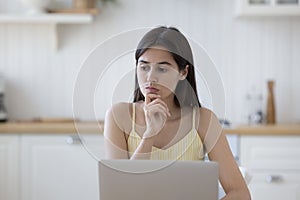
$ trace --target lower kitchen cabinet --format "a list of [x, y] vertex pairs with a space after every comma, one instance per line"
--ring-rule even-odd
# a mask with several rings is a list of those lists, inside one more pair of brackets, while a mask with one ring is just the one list
[[19, 182], [19, 139], [17, 135], [9, 134], [1, 134], [0, 137], [0, 199], [3, 200], [16, 200], [20, 199], [19, 192], [20, 187]]
[[[0, 200], [80, 200], [84, 199], [95, 200], [99, 200], [98, 167], [98, 160], [104, 157], [104, 151], [103, 136], [99, 134], [92, 134], [80, 135], [80, 139], [77, 134], [6, 134], [1, 133], [0, 136]], [[300, 200], [300, 136], [284, 136], [284, 132], [282, 136], [273, 136], [243, 135], [239, 136], [238, 154], [240, 165], [246, 168], [252, 177], [249, 187], [251, 194], [253, 200], [264, 200], [268, 199], [277, 200], [287, 199], [292, 200]]]
[[291, 171], [277, 170], [273, 171], [254, 171], [252, 174], [253, 178], [250, 185], [250, 189], [252, 193], [252, 200], [268, 199], [277, 200], [277, 199], [300, 200], [300, 170], [296, 171]]
[[[21, 194], [24, 200], [65, 200], [69, 199], [76, 200], [80, 200], [84, 199], [95, 200], [99, 199], [98, 182], [98, 172], [97, 161], [84, 149], [76, 135], [42, 135], [22, 136], [22, 173], [22, 187]], [[101, 136], [95, 136], [96, 141]]]
[[253, 200], [264, 200], [268, 199], [277, 200], [287, 199], [292, 200], [300, 200], [300, 136], [241, 136], [240, 141], [240, 164], [248, 169], [252, 177], [249, 187], [251, 194]]
[[[25, 200], [80, 200], [84, 199], [95, 200], [99, 200], [98, 175], [98, 163], [94, 156], [89, 153], [81, 143], [79, 137], [75, 134], [18, 134], [14, 139], [10, 137], [11, 143], [6, 142], [10, 140], [1, 136], [0, 143], [0, 169], [5, 176], [4, 180], [1, 171], [0, 187], [0, 200], [12, 200], [16, 199]], [[103, 139], [101, 135], [92, 134], [83, 137], [89, 141], [88, 147], [97, 151], [98, 156], [104, 156], [103, 148]], [[5, 146], [2, 141], [8, 144]]]

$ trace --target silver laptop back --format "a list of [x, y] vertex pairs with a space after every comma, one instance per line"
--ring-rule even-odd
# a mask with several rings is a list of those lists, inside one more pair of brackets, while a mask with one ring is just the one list
[[99, 162], [99, 174], [100, 196], [100, 200], [184, 200], [200, 200], [218, 200], [218, 166], [216, 162], [193, 161], [176, 161], [142, 160], [103, 160]]

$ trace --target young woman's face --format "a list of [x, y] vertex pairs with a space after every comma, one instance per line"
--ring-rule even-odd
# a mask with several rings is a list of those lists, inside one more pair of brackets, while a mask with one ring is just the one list
[[142, 93], [145, 96], [150, 93], [158, 94], [163, 98], [170, 96], [168, 95], [173, 95], [180, 77], [183, 76], [179, 72], [177, 64], [170, 53], [166, 49], [159, 47], [154, 47], [146, 51], [139, 57], [137, 67], [137, 77], [139, 86]]

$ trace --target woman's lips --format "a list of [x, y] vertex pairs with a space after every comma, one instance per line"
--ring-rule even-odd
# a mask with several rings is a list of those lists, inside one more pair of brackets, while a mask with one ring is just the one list
[[157, 93], [159, 90], [157, 88], [153, 87], [147, 87], [145, 88], [147, 93]]

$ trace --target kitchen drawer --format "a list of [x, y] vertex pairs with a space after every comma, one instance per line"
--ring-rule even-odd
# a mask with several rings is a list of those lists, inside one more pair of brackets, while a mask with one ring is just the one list
[[249, 189], [251, 193], [252, 200], [265, 200], [269, 199], [276, 200], [281, 200], [285, 199], [290, 200], [300, 200], [300, 170], [291, 170], [287, 171], [273, 170], [268, 171], [267, 170], [263, 171], [250, 171], [252, 178], [251, 182], [249, 185]]
[[300, 170], [300, 136], [242, 136], [240, 139], [240, 164], [245, 167], [249, 169], [281, 169]]

